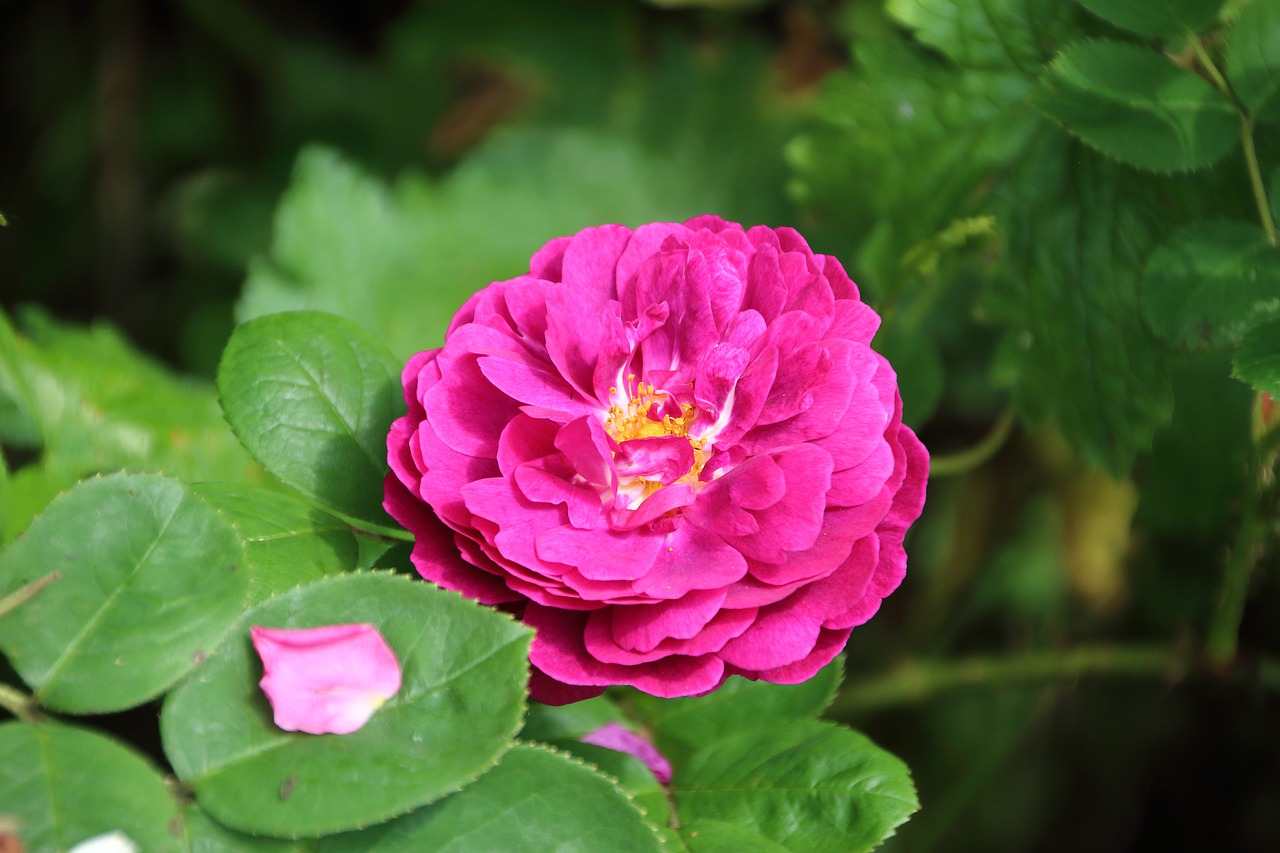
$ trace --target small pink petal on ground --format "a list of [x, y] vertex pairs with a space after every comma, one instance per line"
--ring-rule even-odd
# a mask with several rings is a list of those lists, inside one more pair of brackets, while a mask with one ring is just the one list
[[647, 739], [615, 722], [610, 722], [580, 737], [581, 742], [603, 747], [631, 755], [645, 764], [661, 785], [669, 784], [672, 778], [672, 768], [665, 756]]
[[399, 691], [401, 684], [401, 669], [396, 657], [376, 628], [367, 624], [350, 624], [301, 629], [282, 629], [252, 626], [251, 634], [254, 647], [262, 661], [264, 674], [260, 684], [272, 707], [276, 725], [287, 731], [300, 731], [312, 734], [348, 734], [361, 728], [378, 708]]

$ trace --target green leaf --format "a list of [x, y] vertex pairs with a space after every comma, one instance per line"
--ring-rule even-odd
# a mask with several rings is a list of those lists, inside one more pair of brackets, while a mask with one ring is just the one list
[[1199, 223], [1177, 232], [1153, 253], [1146, 265], [1142, 285], [1147, 316], [1158, 336], [1189, 348], [1234, 344], [1254, 325], [1280, 313], [1280, 251], [1268, 245], [1260, 228], [1245, 222]]
[[160, 775], [144, 758], [114, 741], [89, 731], [50, 722], [36, 724], [8, 723], [0, 727], [0, 815], [17, 819], [19, 837], [28, 853], [60, 853], [88, 839], [118, 830], [144, 851], [179, 851], [180, 815]]
[[1200, 33], [1214, 23], [1224, 0], [1080, 0], [1081, 5], [1096, 15], [1119, 27], [1141, 35], [1156, 37], [1181, 35], [1188, 33]]
[[1276, 96], [1280, 91], [1280, 3], [1275, 0], [1255, 0], [1243, 9], [1229, 31], [1226, 47], [1226, 71], [1234, 93], [1254, 117], [1266, 111], [1266, 118], [1280, 118], [1274, 109]]
[[[199, 805], [219, 822], [241, 831], [285, 837], [317, 835], [372, 825], [437, 799], [480, 775], [509, 745], [523, 711], [530, 631], [508, 616], [433, 585], [390, 574], [354, 574], [328, 578], [269, 599], [251, 610], [200, 670], [169, 694], [160, 720], [165, 752], [180, 778], [194, 788]], [[270, 708], [258, 684], [262, 669], [249, 640], [250, 625], [291, 628], [352, 623], [371, 623], [383, 634], [403, 668], [403, 686], [361, 730], [348, 735], [317, 736], [283, 731], [274, 725]]]
[[939, 50], [964, 69], [1015, 69], [1032, 73], [1052, 54], [1052, 47], [1068, 28], [1072, 13], [1069, 5], [1056, 0], [887, 0], [886, 11], [898, 22], [910, 28], [921, 42]]
[[154, 474], [116, 474], [85, 481], [54, 501], [0, 556], [0, 597], [54, 571], [61, 577], [0, 622], [0, 644], [16, 671], [34, 688], [41, 703], [59, 712], [92, 713], [120, 710], [153, 699], [194, 666], [240, 615], [249, 582], [240, 565], [244, 552], [226, 520], [177, 481]]
[[386, 825], [361, 832], [322, 838], [320, 853], [388, 853], [392, 851], [421, 850], [437, 853], [541, 853], [547, 851], [594, 853], [598, 851], [661, 851], [658, 834], [618, 787], [583, 764], [545, 748], [519, 744], [505, 754], [498, 765], [459, 792]]
[[627, 697], [637, 716], [653, 727], [660, 746], [665, 749], [692, 750], [725, 735], [789, 722], [809, 720], [819, 715], [833, 699], [843, 675], [844, 658], [842, 654], [807, 681], [791, 686], [733, 677], [717, 690], [704, 696], [672, 699], [661, 699], [637, 692]]
[[[875, 848], [920, 807], [906, 765], [857, 732], [824, 722], [790, 722], [763, 729], [730, 735], [707, 743], [673, 779], [678, 813], [687, 821], [713, 820], [749, 831], [787, 849], [818, 853], [858, 853]], [[685, 835], [693, 850], [697, 850], [696, 840]]]
[[720, 821], [708, 820], [696, 820], [681, 825], [681, 831], [691, 853], [790, 853], [794, 849], [781, 846], [747, 829]]
[[186, 853], [313, 853], [316, 843], [312, 840], [287, 840], [245, 835], [234, 831], [213, 820], [193, 803], [184, 811], [184, 840]]
[[626, 723], [626, 717], [611, 700], [603, 696], [593, 698], [561, 706], [550, 706], [535, 702], [531, 704], [520, 734], [521, 739], [549, 742], [575, 739], [610, 722]]
[[495, 281], [527, 273], [531, 256], [546, 240], [604, 222], [640, 223], [685, 218], [719, 208], [716, 196], [662, 156], [648, 154], [626, 137], [574, 130], [555, 132], [525, 130], [500, 133], [437, 185], [409, 173], [390, 188], [328, 149], [309, 148], [300, 155], [291, 185], [277, 210], [271, 256], [252, 265], [237, 316], [244, 319], [275, 311], [314, 308], [344, 316], [373, 331], [401, 358], [441, 344], [451, 316], [472, 293]]
[[0, 316], [0, 429], [7, 442], [44, 448], [37, 465], [53, 472], [55, 479], [68, 484], [88, 475], [122, 469], [158, 471], [192, 480], [209, 479], [243, 481], [262, 478], [262, 473], [236, 441], [221, 415], [211, 386], [178, 376], [136, 350], [109, 326], [99, 324], [87, 329], [59, 324], [32, 307], [21, 311], [25, 336], [17, 336]]
[[1239, 120], [1232, 106], [1206, 80], [1177, 66], [1160, 54], [1138, 45], [1105, 40], [1075, 43], [1057, 55], [1033, 94], [1032, 103], [1076, 137], [1110, 157], [1135, 167], [1158, 172], [1188, 171], [1206, 167], [1223, 158], [1235, 145], [1239, 136]]
[[1060, 137], [1046, 140], [997, 194], [998, 220], [1008, 227], [1006, 262], [994, 270], [982, 303], [983, 314], [1006, 327], [995, 367], [999, 383], [1013, 386], [1015, 408], [1031, 427], [1053, 420], [1072, 446], [1089, 460], [1120, 476], [1128, 471], [1137, 452], [1147, 446], [1156, 427], [1170, 417], [1171, 405], [1165, 353], [1145, 323], [1139, 298], [1140, 264], [1150, 249], [1153, 232], [1162, 225], [1165, 202], [1177, 192], [1156, 179], [1121, 170]]
[[245, 447], [275, 477], [334, 512], [365, 527], [399, 531], [382, 508], [383, 480], [386, 473], [386, 437], [393, 419], [403, 411], [398, 365], [375, 337], [346, 319], [311, 311], [270, 315], [251, 320], [234, 330], [218, 370], [218, 386], [225, 415]]
[[219, 483], [206, 483], [191, 486], [195, 493], [220, 511], [232, 525], [245, 548], [244, 566], [250, 578], [250, 601], [255, 602], [329, 575], [354, 569], [357, 563], [357, 543], [346, 523], [290, 495], [254, 486]]
[[1274, 397], [1280, 397], [1280, 320], [1272, 320], [1255, 327], [1245, 335], [1236, 351], [1233, 375], [1260, 391], [1270, 394]]

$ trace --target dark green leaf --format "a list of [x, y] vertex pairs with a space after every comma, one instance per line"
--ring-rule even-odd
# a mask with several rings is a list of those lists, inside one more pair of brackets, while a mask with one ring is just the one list
[[390, 853], [394, 851], [420, 850], [435, 853], [540, 853], [547, 851], [594, 853], [601, 851], [661, 851], [658, 834], [626, 796], [610, 781], [575, 760], [534, 745], [516, 745], [503, 756], [499, 764], [459, 792], [386, 825], [361, 832], [322, 839], [321, 853]]
[[1140, 35], [1153, 36], [1169, 36], [1201, 32], [1215, 21], [1223, 0], [1080, 0], [1081, 4], [1090, 11], [1117, 26]]
[[287, 840], [245, 835], [234, 831], [208, 817], [198, 806], [193, 804], [184, 811], [184, 831], [185, 853], [312, 853], [315, 849], [315, 840]]
[[255, 602], [331, 574], [355, 569], [357, 559], [357, 544], [349, 526], [338, 519], [292, 496], [260, 487], [219, 483], [193, 485], [194, 492], [221, 512], [231, 523], [245, 547], [244, 565], [250, 577], [250, 600]]
[[1275, 97], [1280, 91], [1280, 3], [1275, 0], [1255, 0], [1244, 8], [1230, 29], [1226, 47], [1226, 71], [1235, 94], [1252, 115], [1264, 113], [1266, 118], [1276, 118]]
[[1165, 353], [1144, 322], [1139, 301], [1140, 266], [1163, 215], [1159, 203], [1167, 191], [1157, 180], [1128, 173], [1061, 139], [1050, 139], [1029, 157], [1021, 172], [1000, 192], [998, 220], [1008, 228], [1006, 264], [997, 269], [983, 302], [984, 313], [1004, 325], [1007, 333], [996, 366], [998, 381], [1014, 386], [1014, 405], [1028, 423], [1037, 426], [1053, 419], [1068, 441], [1088, 459], [1118, 475], [1127, 472], [1137, 452], [1148, 444], [1155, 427], [1169, 418], [1171, 403]]
[[147, 853], [180, 850], [181, 817], [161, 777], [145, 759], [112, 740], [87, 731], [50, 722], [35, 724], [9, 723], [0, 726], [0, 815], [17, 819], [18, 833], [27, 853], [61, 853], [88, 839], [118, 831]]
[[895, 324], [888, 327], [874, 342], [874, 348], [887, 358], [898, 376], [899, 386], [903, 401], [903, 421], [917, 429], [928, 421], [936, 409], [943, 391], [945, 370], [937, 346], [928, 338]]
[[[530, 631], [500, 612], [481, 606], [433, 585], [390, 574], [354, 574], [328, 578], [269, 599], [251, 610], [202, 668], [168, 695], [161, 722], [165, 751], [180, 778], [194, 787], [199, 805], [218, 821], [241, 831], [287, 837], [325, 834], [377, 823], [434, 800], [481, 774], [508, 747], [523, 710]], [[316, 736], [279, 730], [258, 683], [262, 671], [249, 639], [249, 625], [290, 628], [352, 623], [371, 623], [383, 634], [403, 668], [403, 686], [361, 730], [348, 735]]]
[[375, 337], [351, 322], [332, 315], [309, 311], [267, 315], [238, 326], [226, 348], [217, 376], [223, 411], [245, 447], [274, 476], [332, 511], [370, 527], [399, 530], [381, 508], [386, 462], [386, 437], [393, 419], [403, 411], [398, 365]]
[[1243, 337], [1235, 354], [1233, 375], [1250, 384], [1257, 390], [1268, 393], [1275, 397], [1280, 397], [1280, 320], [1271, 320], [1254, 328]]
[[113, 711], [137, 705], [158, 695], [196, 664], [239, 616], [248, 590], [248, 576], [241, 570], [242, 548], [227, 521], [178, 482], [158, 475], [117, 474], [85, 481], [54, 501], [0, 556], [0, 597], [56, 570], [61, 578], [0, 622], [0, 646], [43, 704], [56, 710], [79, 713]]
[[1193, 225], [1174, 234], [1148, 259], [1143, 278], [1143, 297], [1147, 315], [1155, 332], [1166, 340], [1192, 348], [1236, 343], [1254, 324], [1280, 313], [1280, 251], [1268, 245], [1260, 228], [1248, 223], [1221, 222]]
[[677, 809], [683, 819], [717, 821], [754, 833], [788, 850], [802, 850], [810, 853], [859, 853], [875, 848], [920, 807], [906, 765], [855, 731], [823, 722], [792, 722], [709, 741], [673, 779]]
[[1158, 172], [1188, 171], [1209, 166], [1229, 153], [1239, 138], [1239, 119], [1230, 104], [1206, 80], [1178, 66], [1159, 53], [1134, 44], [1103, 40], [1075, 43], [1058, 54], [1033, 95], [1032, 102], [1072, 134], [1108, 156], [1132, 166]]

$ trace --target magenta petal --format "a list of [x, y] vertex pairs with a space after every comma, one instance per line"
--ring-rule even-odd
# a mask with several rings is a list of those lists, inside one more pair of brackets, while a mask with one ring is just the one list
[[603, 747], [628, 754], [640, 760], [653, 774], [660, 784], [668, 784], [672, 778], [672, 768], [665, 756], [646, 738], [614, 722], [610, 722], [578, 738], [581, 742]]
[[416, 538], [411, 558], [423, 577], [519, 615], [537, 634], [530, 656], [530, 691], [541, 702], [564, 703], [596, 695], [607, 685], [627, 684], [659, 696], [697, 695], [717, 688], [729, 674], [788, 683], [807, 678], [839, 652], [853, 627], [870, 618], [906, 575], [905, 535], [924, 505], [929, 455], [902, 420], [896, 373], [869, 345], [880, 323], [836, 258], [815, 254], [798, 232], [702, 216], [682, 223], [601, 226], [551, 241], [532, 257], [529, 275], [492, 283], [467, 300], [450, 324], [442, 348], [414, 355], [402, 373], [407, 412], [388, 431], [385, 506]]
[[288, 731], [301, 731], [313, 734], [346, 734], [360, 729], [378, 708], [401, 688], [401, 670], [394, 654], [376, 628], [367, 624], [350, 624], [291, 630], [252, 626], [250, 630], [254, 647], [262, 661], [264, 674], [260, 684], [272, 707], [276, 725]]

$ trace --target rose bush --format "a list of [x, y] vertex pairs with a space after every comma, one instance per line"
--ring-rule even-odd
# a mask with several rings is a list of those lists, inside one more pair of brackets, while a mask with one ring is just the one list
[[660, 696], [697, 695], [713, 690], [732, 674], [787, 684], [807, 679], [842, 650], [853, 628], [869, 619], [905, 576], [904, 534], [923, 506], [929, 457], [912, 431], [903, 424], [895, 372], [869, 345], [879, 322], [835, 257], [814, 254], [799, 233], [787, 228], [744, 227], [710, 216], [685, 222], [598, 227], [553, 240], [533, 255], [528, 275], [488, 285], [461, 307], [442, 348], [414, 355], [402, 373], [408, 412], [391, 427], [385, 507], [416, 536], [412, 560], [423, 577], [487, 604], [506, 607], [537, 630], [530, 657], [532, 698], [555, 705], [599, 694], [607, 685], [628, 684]]

